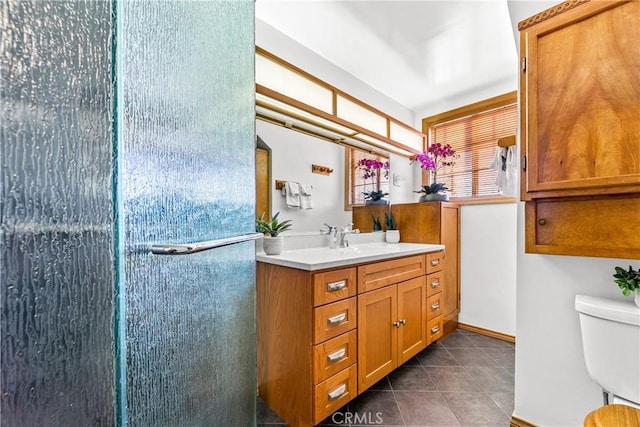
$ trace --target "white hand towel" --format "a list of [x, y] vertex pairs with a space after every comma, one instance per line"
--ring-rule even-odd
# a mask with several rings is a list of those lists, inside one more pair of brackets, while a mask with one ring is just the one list
[[286, 203], [288, 207], [295, 208], [300, 208], [300, 187], [299, 183], [295, 182], [287, 181], [284, 186], [282, 191], [286, 198]]
[[308, 184], [304, 184], [300, 183], [300, 209], [313, 209], [312, 190], [312, 185]]

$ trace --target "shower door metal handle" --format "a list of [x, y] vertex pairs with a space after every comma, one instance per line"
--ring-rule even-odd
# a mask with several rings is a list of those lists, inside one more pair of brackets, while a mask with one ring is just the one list
[[159, 255], [186, 255], [204, 251], [247, 241], [256, 240], [264, 236], [262, 233], [250, 233], [248, 234], [202, 242], [183, 244], [154, 244], [150, 246], [151, 253]]

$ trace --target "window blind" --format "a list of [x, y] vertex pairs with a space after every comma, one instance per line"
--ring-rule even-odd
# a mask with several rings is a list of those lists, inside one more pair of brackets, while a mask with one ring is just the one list
[[458, 118], [429, 126], [429, 138], [432, 143], [450, 144], [460, 157], [453, 166], [445, 167], [438, 171], [437, 181], [444, 183], [451, 192], [451, 197], [479, 197], [496, 195], [500, 194], [496, 183], [497, 172], [489, 168], [496, 153], [498, 139], [511, 135], [515, 135], [517, 127], [517, 106], [515, 103]]

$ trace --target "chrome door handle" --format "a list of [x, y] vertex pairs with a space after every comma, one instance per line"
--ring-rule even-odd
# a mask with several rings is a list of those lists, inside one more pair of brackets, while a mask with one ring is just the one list
[[195, 243], [179, 244], [154, 244], [149, 247], [152, 254], [161, 255], [185, 255], [208, 250], [220, 247], [257, 239], [263, 237], [263, 233], [250, 233], [248, 234], [209, 241], [204, 241]]
[[346, 384], [342, 384], [342, 385], [332, 391], [328, 393], [328, 396], [329, 400], [335, 400], [344, 395], [347, 390]]
[[435, 303], [431, 305], [431, 310], [434, 311], [440, 308], [440, 304], [439, 303]]
[[346, 280], [340, 280], [342, 281], [332, 282], [327, 284], [327, 287], [328, 291], [336, 291], [342, 289], [346, 286]]
[[430, 261], [431, 265], [431, 266], [435, 266], [439, 265], [440, 261], [439, 259], [434, 259]]
[[431, 330], [430, 330], [432, 334], [437, 334], [435, 333], [439, 332], [439, 326], [434, 326], [436, 327], [431, 328]]
[[346, 349], [342, 348], [342, 349], [328, 355], [327, 357], [329, 362], [335, 362], [341, 359], [345, 356], [346, 352]]
[[341, 313], [341, 314], [331, 317], [328, 318], [328, 324], [333, 325], [335, 325], [343, 322], [346, 318], [346, 313]]
[[436, 280], [431, 282], [431, 287], [434, 288], [438, 287], [439, 285], [439, 280]]

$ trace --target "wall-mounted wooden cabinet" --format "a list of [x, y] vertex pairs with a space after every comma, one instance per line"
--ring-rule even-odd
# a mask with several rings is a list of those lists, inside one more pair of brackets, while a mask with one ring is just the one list
[[526, 251], [534, 253], [640, 258], [640, 79], [637, 74], [640, 67], [640, 2], [612, 1], [567, 1], [519, 23], [521, 64], [520, 83], [522, 175], [521, 199], [526, 202]]

